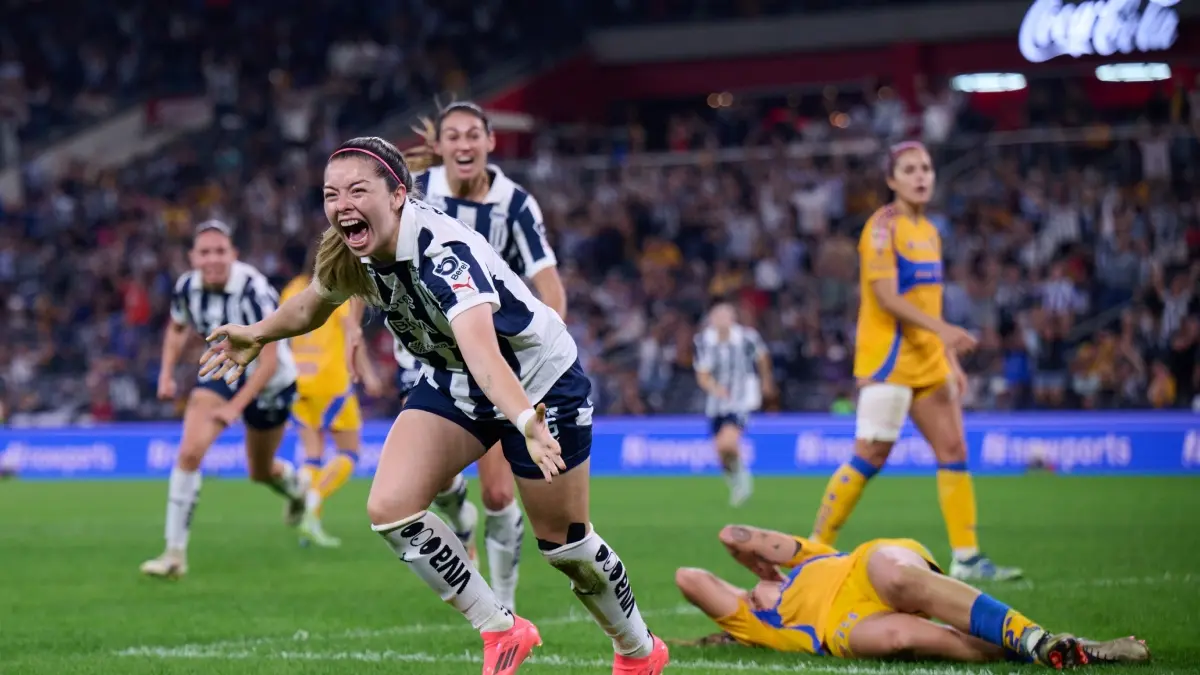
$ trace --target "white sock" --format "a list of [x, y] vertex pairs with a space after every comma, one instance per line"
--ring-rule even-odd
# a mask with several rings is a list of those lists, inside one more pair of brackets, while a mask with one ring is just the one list
[[186, 471], [176, 466], [172, 470], [169, 478], [168, 499], [166, 512], [165, 535], [167, 550], [182, 553], [186, 551], [189, 537], [191, 520], [198, 500], [201, 486], [201, 474], [200, 470]]
[[436, 592], [442, 600], [455, 607], [470, 621], [471, 625], [482, 632], [505, 631], [513, 626], [513, 615], [499, 603], [491, 589], [471, 564], [462, 543], [446, 523], [433, 513], [423, 511], [400, 521], [382, 525], [372, 525], [373, 529], [384, 537], [401, 561], [406, 562], [421, 579]]
[[306, 493], [305, 497], [306, 509], [306, 513], [311, 514], [317, 514], [323, 500], [322, 496], [319, 490], [315, 488], [309, 488]]
[[635, 658], [647, 657], [652, 652], [653, 644], [651, 635], [638, 609], [625, 567], [616, 554], [596, 532], [592, 531], [583, 540], [543, 552], [549, 563], [571, 578], [574, 592], [613, 642], [615, 652]]
[[446, 523], [459, 534], [468, 536], [473, 533], [468, 531], [474, 529], [474, 523], [465, 523], [462, 512], [467, 501], [467, 483], [465, 477], [460, 473], [455, 478], [450, 488], [435, 497], [433, 504], [444, 518]]
[[488, 559], [491, 585], [501, 603], [511, 610], [515, 610], [515, 593], [519, 576], [519, 563], [524, 530], [522, 512], [515, 499], [509, 505], [497, 511], [485, 510], [485, 543]]
[[301, 499], [305, 497], [299, 474], [293, 464], [288, 460], [276, 458], [275, 462], [283, 467], [280, 474], [272, 478], [268, 485], [271, 489], [287, 499]]
[[979, 555], [979, 550], [976, 546], [969, 548], [958, 548], [953, 550], [952, 553], [954, 559], [960, 562], [967, 561]]

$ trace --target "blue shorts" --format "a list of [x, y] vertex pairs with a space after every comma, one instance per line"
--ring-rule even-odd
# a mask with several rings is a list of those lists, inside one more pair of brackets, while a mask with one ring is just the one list
[[[589, 459], [592, 441], [592, 416], [593, 408], [590, 398], [591, 384], [578, 361], [560, 378], [540, 402], [547, 406], [547, 422], [551, 432], [561, 446], [563, 460], [568, 471]], [[505, 456], [516, 476], [529, 479], [542, 479], [543, 473], [529, 456], [524, 435], [508, 420], [473, 420], [457, 407], [450, 395], [435, 388], [426, 378], [422, 378], [409, 393], [403, 408], [427, 411], [451, 421], [472, 433], [481, 443], [485, 451], [500, 441]]]
[[742, 413], [732, 413], [728, 414], [720, 415], [710, 417], [711, 429], [712, 436], [716, 436], [725, 425], [732, 425], [736, 427], [740, 430], [744, 429], [748, 421], [748, 414]]
[[[289, 421], [292, 406], [297, 396], [297, 385], [293, 382], [281, 390], [267, 394], [262, 394], [243, 410], [242, 418], [247, 427], [259, 430], [270, 430], [278, 428]], [[212, 391], [228, 401], [235, 395], [236, 389], [221, 379], [202, 380], [197, 383], [196, 388]]]

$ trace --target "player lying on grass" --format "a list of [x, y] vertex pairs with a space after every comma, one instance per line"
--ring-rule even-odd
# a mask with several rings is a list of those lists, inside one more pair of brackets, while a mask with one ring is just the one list
[[[686, 599], [715, 621], [725, 631], [692, 644], [735, 642], [778, 650], [832, 655], [847, 658], [912, 658], [978, 662], [1005, 660], [1032, 661], [1060, 669], [1089, 663], [1147, 661], [1151, 657], [1144, 643], [1131, 637], [1099, 642], [1048, 632], [1018, 612], [963, 582], [945, 576], [925, 547], [912, 539], [881, 539], [869, 541], [848, 554], [800, 537], [746, 526], [729, 525], [718, 536], [733, 557], [760, 578], [750, 591], [735, 586], [703, 569], [681, 568], [675, 580]], [[785, 577], [779, 567], [791, 568]]]

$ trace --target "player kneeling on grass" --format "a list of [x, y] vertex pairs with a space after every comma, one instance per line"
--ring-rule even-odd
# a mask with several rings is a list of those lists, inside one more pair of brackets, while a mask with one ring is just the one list
[[[725, 632], [699, 640], [695, 644], [734, 642], [773, 649], [852, 658], [914, 658], [974, 662], [1007, 660], [1031, 661], [1061, 669], [1084, 664], [1147, 661], [1151, 657], [1144, 643], [1131, 637], [1099, 642], [1049, 632], [1016, 611], [973, 587], [944, 575], [926, 548], [912, 539], [880, 539], [867, 542], [848, 554], [793, 535], [731, 524], [718, 537], [735, 559], [760, 577], [752, 590], [741, 589], [702, 569], [681, 568], [675, 581], [687, 600], [713, 619]], [[791, 568], [785, 577], [778, 568]]]

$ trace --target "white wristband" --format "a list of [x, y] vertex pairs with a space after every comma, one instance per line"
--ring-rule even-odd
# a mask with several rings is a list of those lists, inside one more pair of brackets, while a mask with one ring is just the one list
[[528, 423], [536, 414], [536, 409], [530, 408], [522, 412], [517, 418], [515, 422], [515, 425], [519, 431], [521, 431], [523, 435], [528, 436]]

